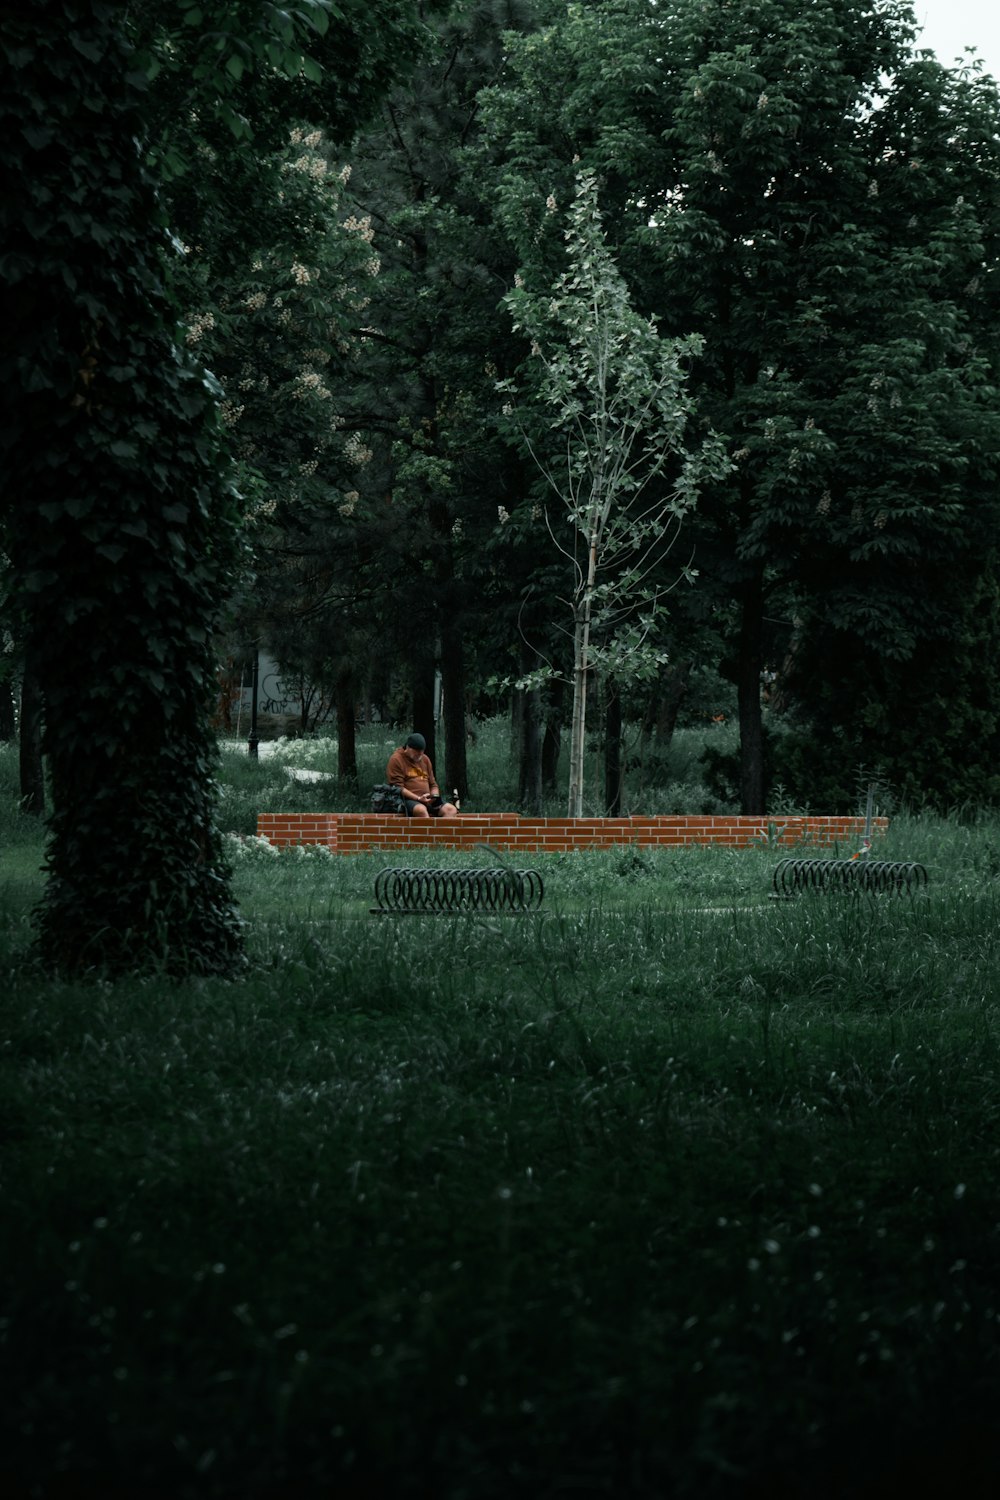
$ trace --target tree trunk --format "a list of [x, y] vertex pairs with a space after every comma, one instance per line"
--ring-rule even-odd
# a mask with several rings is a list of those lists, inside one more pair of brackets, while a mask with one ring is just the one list
[[564, 687], [560, 681], [549, 685], [545, 692], [544, 725], [542, 744], [542, 774], [543, 792], [555, 795], [558, 789], [558, 767], [561, 750], [562, 721], [564, 697]]
[[5, 72], [4, 124], [41, 113], [51, 144], [16, 155], [0, 203], [0, 240], [14, 247], [19, 274], [0, 281], [0, 323], [10, 348], [30, 349], [30, 359], [8, 362], [0, 494], [5, 549], [18, 576], [34, 579], [22, 598], [28, 663], [45, 701], [45, 749], [52, 803], [45, 887], [36, 922], [36, 948], [44, 962], [67, 975], [151, 970], [178, 975], [230, 972], [243, 943], [215, 811], [215, 735], [208, 720], [215, 664], [213, 635], [236, 561], [239, 519], [218, 428], [217, 398], [204, 372], [177, 342], [177, 309], [163, 286], [161, 205], [135, 142], [143, 133], [145, 103], [128, 39], [120, 28], [122, 8], [89, 1], [74, 7], [72, 27], [53, 25], [54, 5], [4, 7], [4, 42], [24, 63]]
[[622, 768], [621, 749], [622, 721], [621, 700], [618, 684], [610, 677], [606, 683], [605, 714], [605, 778], [604, 797], [607, 816], [618, 818], [621, 814], [622, 790]]
[[0, 743], [9, 743], [14, 740], [16, 733], [16, 719], [14, 693], [14, 687], [11, 678], [0, 679]]
[[36, 676], [30, 664], [26, 661], [21, 685], [19, 752], [19, 769], [21, 805], [24, 811], [37, 816], [45, 816], [45, 803], [44, 770], [42, 752], [42, 728], [44, 712], [44, 702]]
[[[586, 718], [589, 681], [589, 653], [592, 606], [597, 566], [597, 536], [592, 530], [589, 541], [587, 574], [577, 595], [577, 609], [574, 633], [574, 665], [568, 805], [567, 817], [573, 818], [583, 816], [584, 766], [586, 743]], [[595, 475], [594, 486], [599, 493], [600, 479]]]
[[582, 817], [586, 726], [586, 702], [588, 678], [582, 627], [578, 625], [575, 635], [575, 659], [571, 716], [569, 776], [567, 816], [573, 818]]
[[447, 801], [456, 791], [460, 800], [466, 800], [468, 792], [466, 713], [466, 686], [463, 638], [457, 615], [450, 609], [442, 625], [442, 655], [441, 664], [443, 703], [442, 713], [445, 743], [445, 777], [439, 776], [439, 784]]
[[543, 726], [540, 688], [534, 688], [518, 696], [522, 699], [518, 802], [528, 815], [537, 817], [543, 814]]
[[358, 780], [356, 752], [355, 701], [355, 683], [353, 673], [345, 672], [339, 675], [336, 682], [336, 713], [338, 748], [338, 780], [356, 785]]
[[[300, 738], [306, 737], [316, 726], [322, 706], [322, 691], [300, 674], [296, 686], [299, 704], [299, 725], [298, 730]], [[315, 717], [312, 713], [313, 704], [318, 701], [320, 706]]]
[[692, 665], [689, 660], [668, 667], [664, 675], [662, 695], [657, 708], [655, 731], [657, 748], [664, 752], [669, 749], [675, 730], [681, 704], [688, 690]]
[[747, 815], [759, 815], [765, 812], [762, 715], [760, 679], [762, 667], [763, 596], [763, 573], [758, 571], [742, 590], [737, 687], [740, 731], [740, 764], [741, 812]]
[[412, 730], [424, 736], [426, 743], [426, 753], [437, 769], [434, 714], [435, 696], [435, 662], [432, 652], [416, 659], [413, 664], [412, 689], [413, 706], [412, 721]]

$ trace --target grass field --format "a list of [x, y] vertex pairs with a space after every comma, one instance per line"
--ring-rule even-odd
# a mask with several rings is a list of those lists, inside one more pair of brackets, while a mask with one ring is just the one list
[[[584, 853], [535, 861], [546, 882], [543, 912], [529, 918], [371, 918], [373, 876], [389, 857], [338, 858], [232, 842], [251, 965], [238, 981], [52, 984], [26, 958], [30, 910], [40, 891], [38, 827], [14, 812], [10, 765], [0, 760], [6, 803], [0, 818], [0, 1130], [0, 1338], [6, 1382], [0, 1476], [15, 1495], [214, 1500], [561, 1497], [869, 1496], [918, 1489], [992, 1498], [1000, 1486], [1000, 1097], [998, 1031], [1000, 821], [897, 816], [881, 853], [927, 863], [932, 882], [920, 898], [828, 897], [767, 900], [777, 849]], [[241, 834], [261, 768], [235, 768], [221, 807]]]

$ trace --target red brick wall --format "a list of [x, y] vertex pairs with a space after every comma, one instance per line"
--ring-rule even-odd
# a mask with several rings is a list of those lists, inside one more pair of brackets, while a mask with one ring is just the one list
[[[468, 848], [483, 843], [505, 850], [555, 852], [578, 848], [635, 845], [646, 847], [710, 844], [744, 847], [771, 837], [783, 846], [806, 842], [821, 845], [845, 843], [859, 848], [865, 822], [862, 817], [746, 816], [681, 816], [564, 819], [523, 817], [510, 813], [464, 814], [454, 819], [418, 820], [397, 815], [348, 814], [263, 813], [258, 816], [257, 833], [277, 846], [322, 843], [338, 854], [355, 854], [375, 849]], [[889, 820], [874, 819], [874, 832], [884, 834]]]

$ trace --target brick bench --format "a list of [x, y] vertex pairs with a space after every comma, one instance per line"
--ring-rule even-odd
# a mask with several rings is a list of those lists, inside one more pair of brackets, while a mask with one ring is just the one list
[[[392, 815], [337, 813], [260, 813], [256, 832], [278, 847], [321, 843], [336, 854], [356, 854], [379, 850], [410, 850], [416, 848], [470, 848], [481, 843], [512, 852], [565, 852], [572, 849], [628, 846], [671, 847], [714, 844], [742, 849], [769, 840], [786, 847], [803, 844], [860, 847], [864, 829], [863, 816], [637, 816], [622, 818], [532, 818], [510, 813], [463, 814], [453, 819], [415, 819]], [[873, 832], [882, 836], [888, 827], [888, 818], [873, 819]]]

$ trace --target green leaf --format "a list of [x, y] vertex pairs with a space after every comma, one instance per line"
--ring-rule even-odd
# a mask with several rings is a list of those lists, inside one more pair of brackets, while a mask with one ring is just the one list
[[88, 61], [96, 64], [101, 62], [103, 54], [100, 47], [75, 33], [71, 33], [70, 38], [71, 43], [75, 50]]
[[308, 19], [310, 25], [319, 35], [325, 35], [328, 30], [331, 10], [338, 18], [342, 19], [342, 13], [335, 7], [322, 4], [311, 4]]
[[250, 125], [246, 118], [235, 111], [228, 104], [222, 103], [218, 110], [219, 117], [236, 139], [248, 139], [251, 134]]
[[90, 514], [93, 509], [93, 499], [88, 495], [74, 496], [66, 500], [64, 507], [65, 512], [74, 519], [79, 519]]
[[158, 160], [159, 169], [164, 178], [168, 181], [176, 179], [184, 175], [187, 171], [187, 164], [181, 156], [174, 150], [167, 150]]
[[52, 571], [42, 570], [35, 570], [23, 576], [22, 587], [26, 593], [41, 593], [58, 581], [58, 575]]

